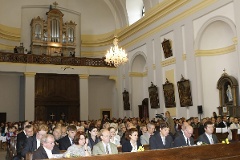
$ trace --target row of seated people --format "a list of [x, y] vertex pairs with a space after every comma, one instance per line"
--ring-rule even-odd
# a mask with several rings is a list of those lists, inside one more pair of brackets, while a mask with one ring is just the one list
[[[29, 152], [33, 153], [32, 159], [43, 159], [54, 158], [55, 154], [59, 154], [61, 150], [66, 150], [62, 156], [65, 157], [73, 157], [86, 156], [108, 154], [118, 154], [117, 144], [110, 139], [112, 139], [111, 129], [102, 129], [100, 132], [100, 137], [97, 136], [97, 128], [93, 126], [92, 129], [89, 129], [90, 135], [86, 136], [86, 133], [82, 131], [77, 131], [76, 125], [69, 125], [67, 128], [67, 135], [64, 137], [59, 139], [60, 135], [58, 132], [59, 128], [55, 128], [53, 131], [53, 135], [48, 134], [48, 128], [46, 124], [41, 124], [38, 128], [36, 134], [32, 135], [33, 131], [32, 125], [26, 125], [24, 131], [18, 134], [17, 139], [17, 151], [18, 155], [13, 158], [16, 159], [20, 159], [25, 156]], [[149, 149], [164, 149], [183, 146], [190, 146], [194, 145], [194, 141], [192, 136], [193, 132], [193, 127], [186, 123], [182, 127], [182, 129], [173, 136], [169, 133], [170, 129], [167, 123], [164, 122], [160, 124], [159, 129], [153, 133], [147, 138], [147, 134], [141, 135], [139, 140], [138, 135], [139, 131], [136, 127], [132, 127], [127, 130], [122, 138], [121, 145], [122, 143], [122, 152], [137, 152], [142, 145], [143, 139], [149, 142]], [[212, 122], [208, 121], [204, 123], [205, 133], [199, 136], [198, 140], [206, 144], [213, 144], [218, 143], [217, 136], [213, 134], [214, 128]], [[155, 124], [149, 124], [148, 126], [153, 127]]]

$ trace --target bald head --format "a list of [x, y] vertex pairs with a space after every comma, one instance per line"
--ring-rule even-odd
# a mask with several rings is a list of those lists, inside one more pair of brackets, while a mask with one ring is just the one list
[[190, 138], [192, 136], [193, 132], [193, 127], [189, 125], [187, 126], [186, 127], [184, 131], [184, 133], [185, 137]]
[[184, 130], [187, 128], [185, 127], [190, 125], [186, 122], [183, 122], [181, 127], [183, 131]]

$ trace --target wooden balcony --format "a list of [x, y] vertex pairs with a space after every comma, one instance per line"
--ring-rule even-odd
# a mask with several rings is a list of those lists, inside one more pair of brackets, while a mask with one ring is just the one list
[[52, 56], [42, 55], [26, 54], [12, 53], [8, 53], [0, 52], [0, 62], [22, 63], [39, 64], [48, 64], [61, 65], [80, 66], [102, 67], [113, 67], [115, 66], [110, 66], [105, 63], [104, 58], [92, 58], [80, 57], [82, 58], [76, 57], [70, 57]]

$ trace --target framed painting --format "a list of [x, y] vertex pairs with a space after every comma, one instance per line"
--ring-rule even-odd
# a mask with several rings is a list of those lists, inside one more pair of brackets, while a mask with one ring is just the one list
[[164, 94], [165, 106], [167, 108], [171, 108], [176, 107], [175, 97], [174, 90], [174, 86], [172, 82], [171, 84], [168, 80], [167, 78], [165, 84], [163, 84], [163, 90]]
[[193, 105], [192, 100], [191, 91], [190, 82], [191, 81], [184, 79], [183, 75], [181, 80], [177, 82], [178, 89], [180, 102], [180, 106], [182, 107], [186, 107], [191, 106]]
[[164, 54], [165, 59], [173, 56], [172, 50], [171, 41], [167, 39], [164, 39], [163, 43], [162, 41], [162, 46]]
[[150, 101], [151, 108], [160, 108], [159, 102], [158, 89], [156, 85], [154, 85], [151, 81], [151, 86], [148, 88]]
[[129, 96], [129, 92], [125, 90], [124, 91], [122, 94], [123, 94], [123, 104], [124, 110], [130, 110]]

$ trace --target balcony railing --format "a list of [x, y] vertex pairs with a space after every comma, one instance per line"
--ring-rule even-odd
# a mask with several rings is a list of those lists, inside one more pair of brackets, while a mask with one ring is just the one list
[[52, 56], [42, 55], [26, 54], [12, 53], [8, 53], [0, 52], [0, 62], [4, 62], [21, 63], [41, 64], [48, 64], [63, 65], [82, 66], [104, 67], [113, 67], [108, 65], [107, 65], [103, 58], [88, 58], [84, 57], [78, 58], [80, 57], [70, 57]]

